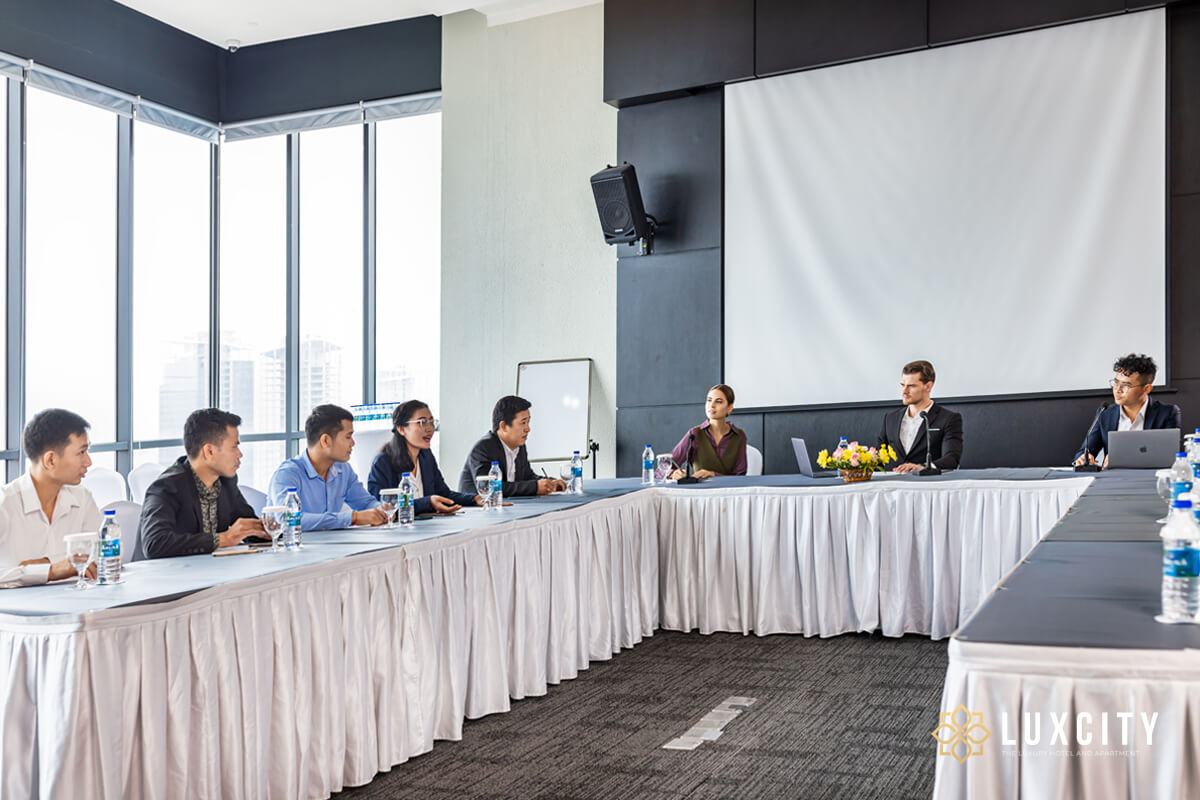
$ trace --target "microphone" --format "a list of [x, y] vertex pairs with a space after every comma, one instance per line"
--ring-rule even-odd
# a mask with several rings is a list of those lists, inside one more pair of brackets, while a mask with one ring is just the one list
[[932, 466], [932, 430], [929, 425], [928, 411], [920, 411], [920, 415], [923, 419], [926, 431], [926, 454], [925, 467], [917, 473], [922, 476], [940, 475], [942, 469]]
[[698, 483], [700, 479], [693, 476], [692, 471], [692, 463], [694, 458], [695, 446], [695, 429], [693, 428], [689, 433], [689, 442], [684, 476], [677, 480], [677, 485], [688, 485]]
[[[1088, 442], [1092, 433], [1096, 427], [1102, 414], [1111, 404], [1106, 400], [1099, 408], [1094, 416], [1093, 420], [1087, 431], [1083, 440], [1083, 444], [1081, 449], [1085, 462], [1088, 455]], [[1074, 472], [1098, 472], [1102, 469], [1101, 465], [1084, 463], [1074, 467]]]

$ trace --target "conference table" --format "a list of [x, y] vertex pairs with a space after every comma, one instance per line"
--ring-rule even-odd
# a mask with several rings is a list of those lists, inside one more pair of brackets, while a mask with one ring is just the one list
[[1003, 581], [949, 642], [949, 663], [942, 701], [942, 715], [958, 712], [947, 738], [966, 728], [972, 743], [959, 742], [958, 755], [938, 757], [935, 798], [1093, 797], [1181, 798], [1198, 796], [1200, 784], [1200, 625], [1162, 625], [1153, 619], [1161, 610], [1162, 544], [1157, 521], [1167, 509], [1155, 490], [1153, 471], [1104, 473], [1053, 529]]
[[961, 471], [938, 477], [880, 475], [865, 484], [799, 476], [720, 477], [695, 486], [642, 486], [637, 479], [587, 481], [584, 494], [519, 499], [510, 507], [421, 520], [409, 528], [309, 532], [300, 551], [220, 557], [200, 556], [128, 564], [123, 584], [76, 592], [61, 584], [0, 592], [0, 796], [47, 798], [320, 797], [369, 780], [444, 740], [461, 739], [464, 720], [509, 710], [511, 701], [535, 695], [663, 629], [827, 637], [857, 631], [949, 637], [1094, 482], [1056, 469]]

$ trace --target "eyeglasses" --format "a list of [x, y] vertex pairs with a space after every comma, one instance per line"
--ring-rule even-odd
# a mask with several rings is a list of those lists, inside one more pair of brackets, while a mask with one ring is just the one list
[[435, 418], [415, 418], [409, 420], [406, 424], [414, 424], [423, 429], [430, 428], [434, 431], [439, 431], [439, 421]]
[[1125, 391], [1129, 391], [1135, 388], [1139, 388], [1147, 384], [1136, 384], [1124, 381], [1121, 381], [1114, 378], [1109, 381], [1109, 386], [1124, 392]]

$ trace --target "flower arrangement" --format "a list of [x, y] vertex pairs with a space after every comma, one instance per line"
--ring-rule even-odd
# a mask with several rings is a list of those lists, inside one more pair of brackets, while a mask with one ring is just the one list
[[872, 472], [885, 470], [887, 464], [898, 460], [895, 451], [887, 444], [869, 448], [861, 445], [857, 442], [851, 442], [848, 446], [836, 448], [831, 455], [826, 449], [819, 452], [817, 460], [821, 469], [839, 469], [846, 480], [867, 480]]

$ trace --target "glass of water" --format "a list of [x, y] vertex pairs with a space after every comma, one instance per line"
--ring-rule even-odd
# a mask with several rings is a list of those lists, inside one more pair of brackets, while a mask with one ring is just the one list
[[483, 506], [486, 510], [492, 508], [491, 498], [493, 491], [491, 483], [490, 476], [485, 474], [485, 475], [476, 476], [475, 481], [475, 486], [478, 494], [483, 501]]
[[267, 506], [262, 509], [261, 518], [265, 533], [271, 538], [273, 552], [284, 550], [282, 541], [287, 525], [287, 508], [283, 506]]
[[67, 559], [77, 571], [78, 578], [72, 589], [81, 590], [91, 588], [85, 577], [85, 573], [89, 565], [95, 561], [98, 542], [98, 535], [94, 533], [79, 533], [65, 536], [64, 540], [67, 547]]
[[656, 456], [655, 473], [656, 480], [661, 481], [666, 481], [670, 480], [672, 473], [678, 468], [671, 453], [661, 453]]
[[[1156, 486], [1158, 494], [1167, 504], [1169, 510], [1172, 502], [1172, 471], [1169, 469], [1161, 469], [1156, 472]], [[1156, 524], [1165, 524], [1167, 521], [1167, 514], [1161, 518], [1156, 520]]]
[[398, 516], [400, 488], [389, 488], [380, 490], [380, 499], [383, 505], [383, 509], [387, 514], [387, 519], [386, 526], [390, 528], [398, 526]]

